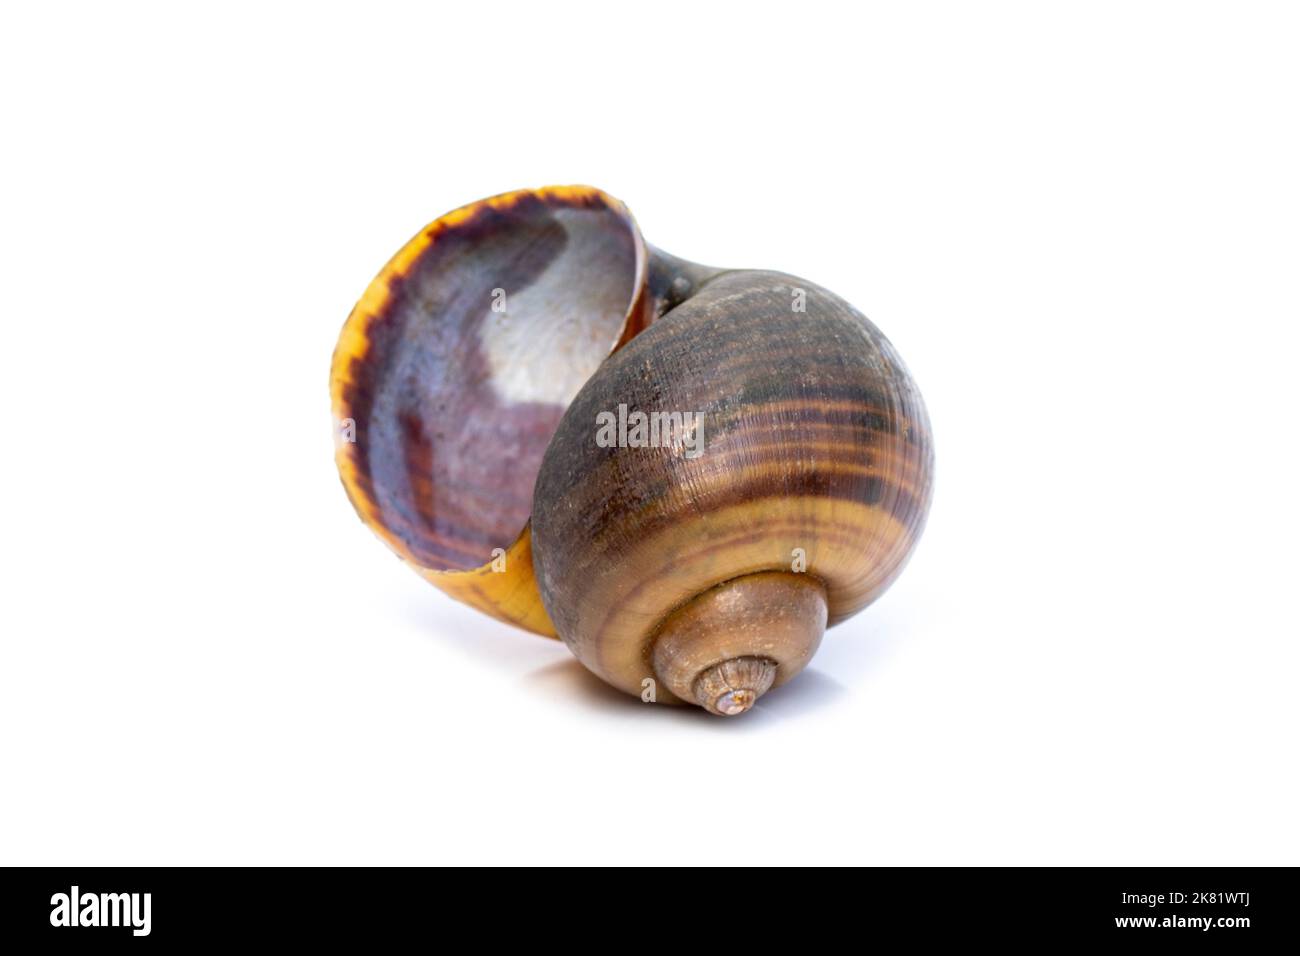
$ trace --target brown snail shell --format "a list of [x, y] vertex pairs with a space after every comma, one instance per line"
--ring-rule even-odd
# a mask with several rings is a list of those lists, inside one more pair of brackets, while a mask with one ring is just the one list
[[[808, 663], [826, 627], [854, 613], [881, 593], [902, 567], [922, 527], [930, 496], [932, 459], [928, 424], [918, 391], [886, 339], [848, 304], [814, 285], [777, 273], [712, 269], [679, 260], [647, 245], [625, 207], [596, 188], [575, 186], [516, 191], [466, 206], [434, 221], [393, 257], [357, 304], [341, 333], [330, 373], [333, 414], [346, 435], [335, 455], [344, 485], [360, 517], [405, 561], [443, 591], [504, 621], [563, 640], [587, 667], [622, 690], [641, 695], [649, 678], [660, 702], [693, 702], [721, 715], [743, 713], [767, 690], [788, 680]], [[681, 447], [611, 448], [597, 446], [594, 416], [621, 404], [636, 411], [698, 411], [708, 448], [697, 459], [684, 457]]]
[[[893, 348], [875, 326], [840, 298], [804, 280], [774, 272], [727, 271], [706, 280], [696, 292], [605, 362], [576, 396], [546, 451], [534, 493], [533, 550], [541, 594], [560, 635], [586, 667], [621, 690], [638, 695], [653, 680], [658, 702], [694, 702], [715, 713], [738, 714], [807, 665], [826, 627], [854, 614], [880, 595], [902, 569], [922, 528], [931, 495], [933, 457], [928, 420], [919, 392]], [[687, 456], [684, 444], [655, 447], [601, 447], [596, 438], [597, 415], [623, 405], [629, 411], [695, 413], [705, 436], [699, 455]]]

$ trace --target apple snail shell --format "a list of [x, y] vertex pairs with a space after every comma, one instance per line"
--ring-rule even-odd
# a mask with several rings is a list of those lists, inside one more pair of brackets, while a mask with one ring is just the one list
[[[805, 281], [774, 272], [725, 271], [707, 280], [695, 293], [602, 364], [572, 402], [543, 458], [534, 495], [532, 545], [544, 603], [567, 645], [586, 666], [615, 686], [635, 694], [652, 678], [660, 701], [686, 700], [718, 713], [742, 713], [765, 691], [790, 679], [808, 663], [827, 626], [843, 620], [870, 603], [893, 581], [911, 552], [928, 509], [933, 458], [927, 419], [919, 392], [889, 342], [865, 318], [840, 298]], [[629, 411], [682, 411], [704, 432], [693, 457], [683, 446], [602, 447], [593, 439], [598, 415], [621, 405]]]
[[[345, 488], [359, 515], [401, 558], [443, 591], [504, 621], [563, 640], [585, 666], [615, 686], [638, 695], [654, 680], [658, 702], [694, 702], [717, 714], [738, 714], [807, 665], [826, 627], [858, 611], [882, 592], [902, 568], [922, 528], [930, 497], [933, 456], [926, 414], [918, 390], [887, 340], [846, 302], [813, 284], [775, 272], [710, 269], [649, 248], [624, 205], [598, 190], [579, 186], [516, 191], [466, 206], [433, 222], [394, 256], [354, 308], [336, 346], [331, 374], [332, 410], [345, 436], [335, 455]], [[672, 440], [648, 444], [597, 442], [598, 421], [658, 413], [686, 415]]]

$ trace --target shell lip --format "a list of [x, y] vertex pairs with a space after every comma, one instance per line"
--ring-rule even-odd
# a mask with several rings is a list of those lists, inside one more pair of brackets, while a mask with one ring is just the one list
[[[606, 319], [590, 322], [590, 348], [603, 358], [620, 348], [652, 321], [653, 297], [649, 288], [650, 253], [638, 226], [625, 204], [597, 188], [583, 185], [557, 185], [506, 192], [471, 203], [438, 217], [404, 245], [371, 282], [345, 322], [332, 357], [330, 379], [331, 405], [336, 428], [349, 421], [355, 431], [368, 409], [360, 408], [358, 378], [384, 375], [375, 341], [386, 323], [391, 325], [407, 283], [414, 281], [435, 255], [450, 255], [484, 235], [496, 241], [492, 229], [512, 224], [513, 217], [537, 209], [560, 216], [586, 211], [606, 211], [614, 218], [598, 227], [621, 237], [617, 244], [630, 246], [630, 279], [616, 278], [610, 282], [628, 282], [626, 303], [617, 325], [610, 314], [608, 345], [600, 345]], [[431, 554], [412, 545], [411, 536], [393, 525], [393, 509], [382, 509], [371, 464], [355, 440], [336, 442], [336, 461], [346, 493], [364, 523], [407, 563], [437, 586], [495, 616], [550, 635], [555, 631], [538, 600], [528, 601], [525, 595], [536, 588], [531, 579], [531, 560], [514, 562], [519, 571], [483, 576], [495, 562], [484, 553], [451, 560], [431, 560]], [[529, 550], [528, 519], [524, 512], [505, 553], [518, 555]], [[540, 605], [524, 615], [501, 605], [509, 593], [518, 602]], [[548, 422], [523, 418], [518, 425], [537, 435]], [[510, 431], [512, 409], [507, 406], [498, 430]], [[530, 505], [534, 474], [530, 473], [524, 485]], [[586, 381], [571, 381], [572, 394]], [[503, 534], [492, 537], [494, 542], [507, 543]], [[538, 405], [520, 402], [520, 408]]]

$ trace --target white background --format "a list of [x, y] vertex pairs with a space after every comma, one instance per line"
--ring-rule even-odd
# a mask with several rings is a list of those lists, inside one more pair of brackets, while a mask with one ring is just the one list
[[[0, 17], [3, 546], [0, 665], [0, 863], [37, 864], [568, 862], [986, 864], [1299, 864], [1296, 367], [1300, 332], [1300, 21], [1284, 4], [648, 4], [278, 5], [11, 7]], [[651, 243], [698, 262], [783, 269], [822, 284], [857, 304], [891, 336], [926, 394], [937, 440], [938, 486], [928, 530], [907, 572], [879, 603], [830, 633], [810, 670], [738, 721], [647, 705], [604, 688], [556, 644], [501, 626], [446, 598], [403, 567], [354, 517], [335, 473], [326, 376], [336, 335], [354, 300], [391, 253], [436, 215], [487, 194], [555, 182], [591, 182], [628, 202]]]

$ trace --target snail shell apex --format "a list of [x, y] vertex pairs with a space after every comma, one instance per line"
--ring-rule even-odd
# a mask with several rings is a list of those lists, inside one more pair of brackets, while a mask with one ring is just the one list
[[772, 687], [791, 679], [808, 663], [820, 643], [827, 619], [826, 591], [819, 580], [803, 574], [769, 572], [741, 576], [709, 589], [670, 613], [649, 642], [651, 670], [665, 683], [675, 699], [695, 703], [713, 713], [732, 716], [745, 712]]

